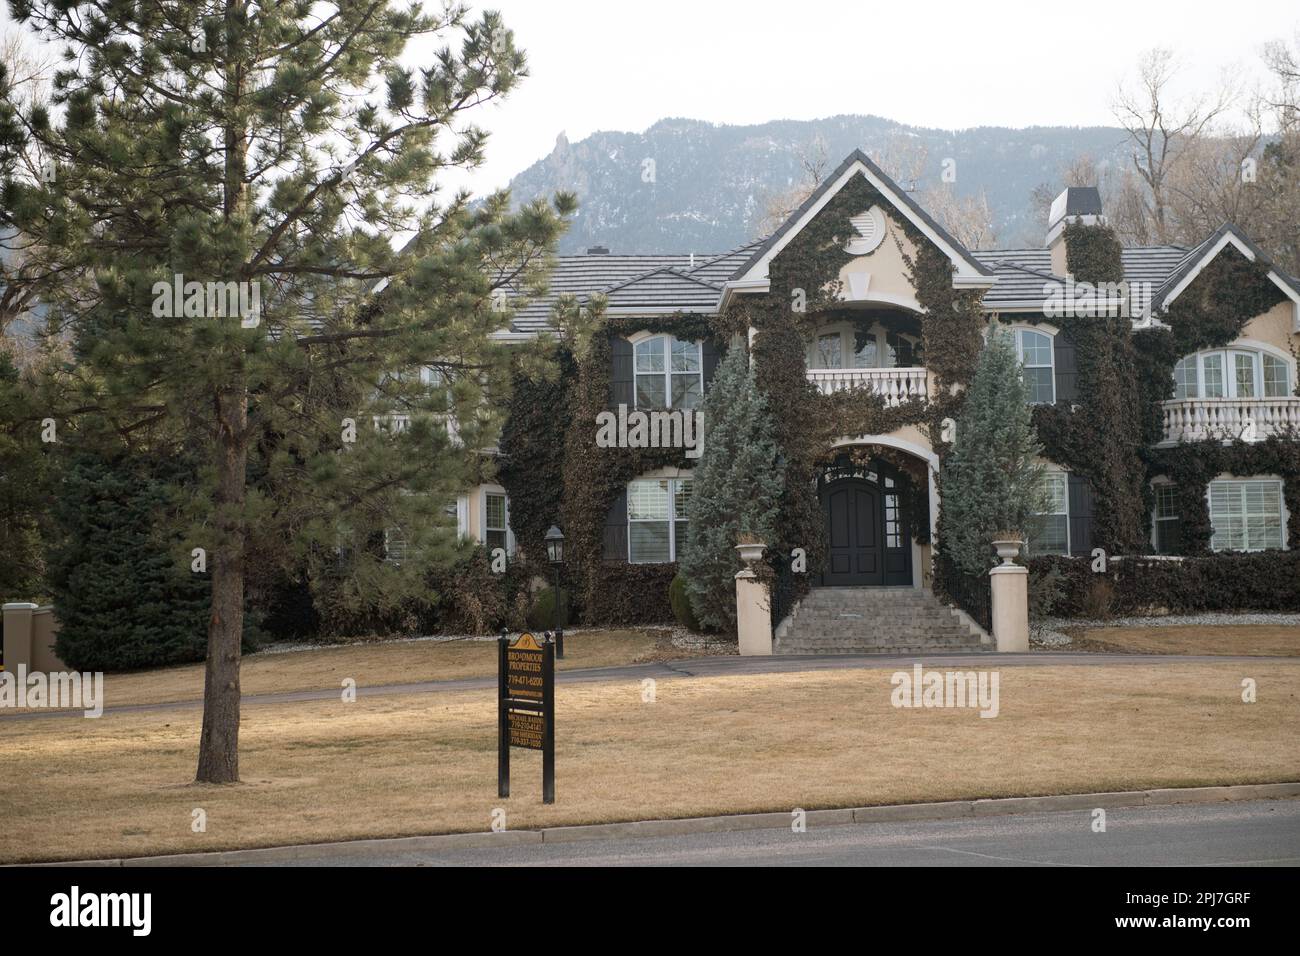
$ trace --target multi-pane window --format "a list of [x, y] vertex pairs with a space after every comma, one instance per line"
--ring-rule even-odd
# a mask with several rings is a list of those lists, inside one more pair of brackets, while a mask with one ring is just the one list
[[1223, 366], [1223, 357], [1221, 353], [1203, 356], [1200, 361], [1204, 391], [1200, 397], [1211, 398], [1220, 398], [1226, 396]]
[[838, 333], [819, 335], [817, 341], [817, 367], [825, 369], [837, 369], [842, 367], [842, 334]]
[[864, 337], [854, 354], [854, 368], [874, 368], [880, 366], [880, 351], [877, 336], [872, 335]]
[[1275, 479], [1247, 479], [1243, 480], [1217, 480], [1210, 483], [1209, 490], [1210, 515], [1212, 527], [1211, 549], [1215, 550], [1256, 551], [1272, 548], [1281, 549], [1284, 542], [1284, 527], [1282, 519], [1282, 481]]
[[1029, 553], [1033, 555], [1044, 555], [1048, 554], [1069, 555], [1068, 475], [1058, 471], [1048, 471], [1043, 474], [1042, 479], [1045, 496], [1045, 510], [1040, 514], [1030, 535]]
[[1194, 356], [1181, 359], [1174, 365], [1175, 399], [1184, 399], [1196, 397], [1199, 391], [1197, 362]]
[[1028, 391], [1029, 402], [1035, 404], [1052, 404], [1055, 400], [1053, 364], [1053, 345], [1051, 337], [1044, 333], [1028, 329], [1017, 329], [1015, 335], [1018, 357], [1022, 367], [1022, 375]]
[[638, 408], [662, 409], [667, 408], [694, 408], [700, 405], [703, 397], [703, 362], [701, 345], [664, 335], [642, 340], [634, 346], [635, 403]]
[[1266, 352], [1242, 349], [1198, 353], [1184, 357], [1174, 367], [1175, 399], [1189, 399], [1282, 397], [1291, 394], [1292, 385], [1290, 364], [1282, 358]]
[[840, 323], [820, 331], [807, 349], [808, 368], [820, 370], [886, 368], [899, 367], [900, 356], [908, 361], [915, 361], [918, 343], [913, 337], [900, 333], [895, 335], [878, 323], [867, 329], [847, 323]]
[[1291, 394], [1291, 385], [1288, 366], [1285, 361], [1271, 354], [1262, 353], [1263, 393], [1265, 397], [1281, 397]]
[[899, 501], [899, 496], [895, 488], [894, 478], [885, 477], [883, 481], [886, 491], [884, 502], [884, 515], [885, 547], [890, 548], [899, 548], [903, 546]]
[[484, 503], [484, 544], [490, 552], [497, 548], [508, 550], [508, 518], [507, 495], [495, 493], [486, 493]]
[[629, 562], [634, 563], [664, 563], [676, 561], [681, 550], [685, 545], [688, 526], [687, 508], [692, 488], [692, 480], [688, 478], [638, 479], [628, 484], [627, 498]]
[[1177, 485], [1164, 482], [1154, 486], [1154, 545], [1157, 554], [1166, 555], [1178, 554], [1180, 550], [1180, 516], [1177, 504]]

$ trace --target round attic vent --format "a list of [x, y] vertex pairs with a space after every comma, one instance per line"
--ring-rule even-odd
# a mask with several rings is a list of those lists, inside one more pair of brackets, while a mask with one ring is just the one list
[[878, 206], [873, 206], [868, 210], [849, 218], [850, 222], [858, 235], [849, 241], [845, 251], [852, 255], [864, 255], [871, 252], [880, 245], [884, 238], [886, 227], [884, 214]]

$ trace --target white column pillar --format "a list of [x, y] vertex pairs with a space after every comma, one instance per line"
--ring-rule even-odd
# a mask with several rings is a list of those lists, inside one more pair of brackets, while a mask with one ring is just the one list
[[1028, 594], [1028, 568], [1018, 565], [1005, 563], [990, 569], [991, 605], [993, 634], [998, 652], [1027, 652], [1029, 648]]
[[768, 656], [772, 654], [773, 634], [772, 635], [770, 592], [768, 586], [752, 568], [761, 558], [765, 547], [762, 543], [752, 542], [735, 546], [746, 567], [735, 574], [737, 609], [737, 628], [739, 644], [739, 653], [743, 656]]

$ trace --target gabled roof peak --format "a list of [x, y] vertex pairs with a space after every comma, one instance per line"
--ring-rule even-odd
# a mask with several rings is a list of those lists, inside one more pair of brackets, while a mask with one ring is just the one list
[[983, 285], [991, 284], [993, 272], [981, 263], [922, 208], [860, 149], [854, 149], [839, 165], [753, 254], [732, 274], [732, 282], [737, 283], [766, 280], [766, 266], [785, 246], [855, 174], [863, 175], [903, 217], [914, 225], [953, 260], [960, 276], [968, 281], [984, 279]]

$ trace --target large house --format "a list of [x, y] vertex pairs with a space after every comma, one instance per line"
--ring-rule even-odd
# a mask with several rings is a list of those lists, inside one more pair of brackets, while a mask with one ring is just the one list
[[[1298, 543], [1300, 281], [1279, 269], [1241, 231], [1228, 223], [1196, 246], [1118, 248], [1095, 188], [1067, 188], [1053, 205], [1041, 248], [967, 250], [862, 152], [855, 152], [771, 235], [725, 254], [621, 255], [600, 248], [558, 260], [550, 295], [605, 296], [608, 342], [593, 351], [591, 382], [609, 381], [606, 408], [689, 410], [701, 405], [722, 350], [747, 347], [779, 419], [792, 488], [775, 550], [804, 547], [813, 558], [806, 587], [932, 588], [942, 496], [938, 477], [981, 334], [1000, 322], [1014, 337], [1048, 466], [1049, 511], [1028, 547], [1029, 556], [1164, 555], [1175, 557], [1290, 549]], [[607, 493], [564, 504], [571, 526], [590, 522], [599, 538], [566, 528], [578, 551], [588, 548], [585, 584], [590, 601], [649, 582], [654, 612], [604, 604], [611, 619], [651, 618], [665, 606], [662, 592], [685, 536], [685, 501], [692, 495], [692, 459], [670, 450], [660, 455], [629, 452], [606, 470], [618, 476]], [[504, 485], [484, 485], [461, 500], [462, 524], [483, 541], [513, 539], [505, 521], [512, 505]], [[531, 336], [546, 327], [552, 300], [542, 299], [516, 313], [508, 337]], [[566, 497], [578, 483], [566, 472]], [[576, 402], [574, 416], [594, 410]]]

